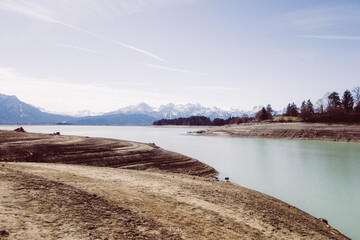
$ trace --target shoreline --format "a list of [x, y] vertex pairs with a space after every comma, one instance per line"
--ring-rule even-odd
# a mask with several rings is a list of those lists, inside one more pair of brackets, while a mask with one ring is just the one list
[[[0, 210], [7, 214], [0, 214], [0, 231], [4, 239], [51, 238], [91, 239], [95, 238], [124, 239], [298, 239], [349, 239], [323, 221], [286, 203], [267, 195], [230, 182], [218, 181], [213, 177], [217, 170], [194, 159], [158, 148], [154, 145], [110, 139], [0, 131], [0, 190], [5, 198], [0, 199]], [[98, 159], [102, 159], [102, 164], [98, 164]]]
[[110, 167], [132, 169], [143, 170], [147, 169], [162, 170], [170, 172], [185, 173], [192, 175], [216, 177], [219, 173], [210, 166], [197, 160], [178, 153], [165, 150], [157, 146], [153, 143], [142, 143], [130, 141], [102, 138], [75, 136], [65, 135], [19, 132], [4, 130], [0, 130], [0, 161], [7, 162], [34, 162], [57, 163], [75, 164], [104, 167]]
[[239, 137], [250, 138], [259, 138], [280, 139], [303, 140], [331, 141], [334, 142], [351, 142], [360, 143], [360, 124], [341, 124], [309, 123], [296, 122], [290, 123], [268, 123], [260, 122], [258, 123], [248, 123], [236, 125], [227, 125], [209, 129], [196, 133], [196, 135], [203, 136]]

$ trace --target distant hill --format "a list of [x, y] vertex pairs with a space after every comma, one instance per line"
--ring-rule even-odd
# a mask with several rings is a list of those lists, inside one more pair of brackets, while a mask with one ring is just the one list
[[52, 114], [44, 112], [37, 108], [23, 102], [19, 100], [16, 96], [12, 96], [0, 94], [0, 124], [55, 124], [61, 122], [66, 122], [73, 121], [74, 117], [62, 115]]
[[156, 118], [144, 114], [120, 113], [110, 113], [97, 116], [75, 117], [64, 115], [47, 113], [42, 111], [38, 108], [32, 106], [19, 100], [16, 96], [12, 96], [0, 94], [0, 124], [60, 124], [83, 125], [152, 125]]
[[155, 120], [165, 119], [188, 118], [192, 116], [204, 116], [213, 120], [216, 118], [228, 119], [230, 117], [241, 117], [245, 115], [252, 117], [263, 107], [261, 106], [254, 107], [252, 111], [246, 111], [238, 109], [233, 109], [228, 111], [215, 107], [205, 107], [199, 104], [180, 104], [176, 105], [171, 103], [157, 107], [159, 108], [152, 107], [145, 103], [141, 103], [137, 105], [128, 106], [115, 111], [95, 116], [78, 117], [58, 114], [53, 114], [44, 112], [37, 108], [21, 101], [15, 96], [0, 94], [0, 124], [60, 124], [83, 125], [136, 125], [141, 126], [152, 125]]

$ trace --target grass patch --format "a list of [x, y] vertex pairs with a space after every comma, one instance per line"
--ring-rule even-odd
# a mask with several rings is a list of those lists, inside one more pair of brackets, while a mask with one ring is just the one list
[[278, 122], [297, 122], [301, 121], [301, 118], [297, 117], [289, 116], [277, 116], [273, 118], [273, 121]]

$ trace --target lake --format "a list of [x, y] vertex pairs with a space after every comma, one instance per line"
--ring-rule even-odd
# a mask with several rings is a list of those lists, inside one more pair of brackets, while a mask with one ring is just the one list
[[[24, 126], [26, 131], [46, 133], [59, 132], [64, 135], [78, 135], [85, 136], [115, 138], [155, 144], [165, 149], [188, 155], [212, 166], [220, 172], [219, 178], [229, 177], [230, 181], [275, 197], [315, 216], [327, 219], [331, 225], [349, 237], [355, 239], [360, 239], [360, 230], [359, 226], [360, 210], [360, 144], [356, 143], [323, 142], [319, 141], [258, 139], [250, 138], [238, 138], [195, 136], [186, 133], [190, 131], [195, 131], [204, 128], [172, 127], [139, 127], [117, 126]], [[14, 130], [17, 126], [0, 126], [0, 129]]]

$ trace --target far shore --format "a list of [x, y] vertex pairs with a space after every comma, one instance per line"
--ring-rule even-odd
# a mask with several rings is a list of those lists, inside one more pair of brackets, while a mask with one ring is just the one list
[[163, 128], [214, 128], [214, 126], [209, 126], [193, 125], [152, 125], [147, 127]]
[[249, 123], [229, 125], [208, 129], [198, 132], [198, 135], [205, 136], [213, 136], [236, 137], [259, 138], [284, 139], [309, 140], [344, 142], [355, 142], [360, 143], [360, 124], [321, 123], [313, 123], [295, 122], [289, 123], [267, 122], [259, 122], [257, 123]]

